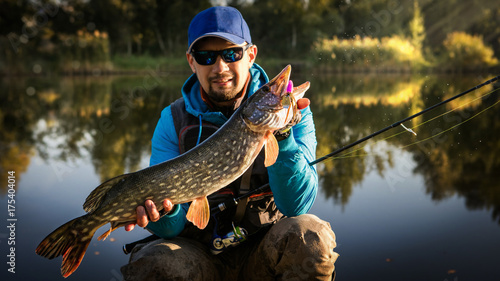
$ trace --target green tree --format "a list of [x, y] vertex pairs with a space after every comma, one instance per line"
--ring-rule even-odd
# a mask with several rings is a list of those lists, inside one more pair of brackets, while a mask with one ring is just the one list
[[491, 46], [494, 51], [497, 58], [500, 58], [500, 7], [489, 7], [483, 10], [482, 15], [483, 15], [479, 21], [475, 22], [470, 31], [471, 34], [482, 34], [484, 38], [485, 43]]
[[156, 37], [160, 43], [160, 49], [163, 54], [174, 53], [185, 51], [187, 48], [187, 33], [190, 22], [195, 15], [201, 11], [211, 7], [209, 0], [199, 0], [186, 2], [181, 0], [174, 0], [168, 1], [156, 0], [157, 4], [156, 17], [156, 26], [154, 26]]
[[109, 35], [111, 54], [122, 53], [131, 53], [131, 23], [133, 19], [133, 10], [127, 2], [127, 0], [117, 0], [113, 1], [107, 0], [91, 0], [88, 2], [89, 10], [89, 20], [93, 22], [98, 30], [106, 31]]
[[484, 69], [498, 64], [498, 60], [494, 56], [493, 49], [484, 44], [483, 37], [479, 35], [471, 35], [464, 32], [454, 32], [449, 34], [443, 43], [442, 66], [444, 68], [454, 72], [459, 72]]
[[422, 51], [423, 42], [425, 38], [425, 29], [423, 16], [421, 15], [421, 11], [417, 0], [414, 0], [413, 17], [410, 22], [409, 25], [410, 34], [411, 38], [411, 41], [416, 50], [420, 52]]
[[408, 2], [404, 1], [380, 0], [375, 0], [373, 1], [346, 1], [342, 8], [342, 13], [341, 13], [345, 23], [345, 30], [342, 34], [338, 34], [339, 37], [344, 38], [351, 38], [359, 34], [362, 37], [375, 37], [379, 38], [397, 34], [401, 35], [404, 34], [403, 23], [409, 16]]

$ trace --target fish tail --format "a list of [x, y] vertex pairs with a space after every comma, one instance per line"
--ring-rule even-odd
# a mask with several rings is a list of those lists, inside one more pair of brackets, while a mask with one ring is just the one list
[[88, 214], [72, 220], [59, 227], [45, 238], [38, 246], [36, 250], [36, 254], [51, 259], [62, 255], [63, 257], [61, 269], [62, 276], [66, 278], [76, 270], [80, 264], [85, 254], [87, 248], [95, 232], [100, 226], [98, 222], [90, 219], [92, 217]]

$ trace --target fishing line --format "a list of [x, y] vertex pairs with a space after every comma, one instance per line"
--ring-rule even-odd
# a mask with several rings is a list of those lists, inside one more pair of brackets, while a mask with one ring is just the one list
[[[416, 135], [416, 134], [412, 129], [419, 127], [428, 123], [445, 115], [457, 110], [470, 104], [489, 95], [490, 95], [496, 91], [500, 90], [499, 88], [489, 92], [470, 101], [462, 104], [450, 110], [432, 118], [414, 126], [415, 127], [408, 128], [401, 124], [401, 126], [407, 131], [402, 131], [395, 134], [387, 137], [375, 142], [375, 144], [379, 142], [387, 140], [400, 135], [408, 131]], [[359, 148], [351, 151], [340, 156], [332, 157], [331, 160], [338, 159], [343, 159], [357, 157], [362, 157], [370, 155], [368, 154], [364, 154], [350, 155], [367, 147], [367, 145], [364, 146]], [[446, 130], [448, 131], [455, 127], [459, 126], [468, 121], [468, 119], [451, 128]], [[469, 119], [471, 119], [476, 117], [484, 111], [480, 112]], [[489, 107], [484, 110], [489, 110], [491, 107], [495, 106], [498, 102], [493, 105]], [[419, 142], [413, 143], [403, 147], [407, 147], [422, 141], [417, 141]], [[438, 136], [438, 134], [430, 137], [425, 140]]]
[[[419, 143], [424, 142], [428, 140], [438, 136], [451, 130], [459, 126], [460, 126], [476, 117], [495, 106], [500, 103], [500, 99], [498, 101], [470, 117], [463, 121], [447, 129], [424, 139], [416, 141], [412, 143], [403, 146], [400, 148], [406, 148], [410, 146], [415, 145]], [[366, 154], [362, 154], [350, 155], [354, 152], [358, 151], [361, 149], [366, 147], [366, 146], [363, 147], [352, 151], [341, 156], [331, 158], [334, 159], [344, 159], [358, 157], [364, 157], [372, 155], [367, 153]], [[399, 133], [385, 139], [376, 142], [379, 142], [400, 134], [406, 132], [404, 131]], [[430, 121], [430, 120], [427, 121], [414, 127], [412, 128], [414, 128]], [[446, 113], [445, 114], [449, 113], [456, 109], [453, 109]], [[444, 115], [444, 114], [440, 115], [440, 116]], [[492, 93], [495, 91], [491, 92]]]
[[445, 130], [427, 138], [423, 139], [407, 145], [406, 145], [401, 148], [404, 148], [423, 142], [440, 135], [453, 129], [469, 121], [488, 110], [493, 107], [499, 103], [500, 103], [500, 100], [499, 100], [492, 105], [491, 105], [472, 116], [461, 122]]
[[404, 119], [382, 129], [341, 148], [338, 149], [332, 152], [309, 163], [311, 166], [330, 158], [337, 154], [378, 135], [391, 129], [401, 125], [403, 123], [421, 115], [440, 106], [458, 98], [478, 89], [482, 87], [500, 79], [500, 75], [499, 75], [476, 86], [472, 88], [443, 101], [436, 104], [423, 110]]

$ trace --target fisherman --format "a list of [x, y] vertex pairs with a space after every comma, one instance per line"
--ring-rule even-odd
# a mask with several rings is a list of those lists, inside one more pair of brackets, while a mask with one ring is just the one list
[[[151, 242], [137, 245], [132, 251], [129, 263], [121, 268], [125, 280], [332, 280], [334, 276], [334, 263], [337, 258], [335, 236], [328, 223], [308, 213], [317, 195], [318, 179], [316, 168], [307, 164], [315, 159], [316, 145], [315, 129], [308, 99], [302, 99], [297, 102], [301, 112], [289, 127], [275, 133], [279, 147], [279, 155], [275, 164], [266, 168], [261, 153], [251, 168], [235, 182], [208, 197], [211, 208], [269, 183], [270, 189], [246, 198], [236, 205], [213, 214], [207, 227], [201, 231], [185, 219], [189, 203], [173, 206], [169, 199], [164, 200], [163, 207], [167, 214], [162, 217], [152, 201], [148, 199], [144, 205], [137, 208], [137, 224], [162, 238]], [[252, 42], [248, 26], [238, 10], [231, 7], [213, 7], [199, 13], [192, 19], [188, 31], [187, 61], [193, 72], [182, 87], [182, 97], [163, 110], [152, 139], [152, 152], [150, 164], [154, 165], [173, 158], [197, 145], [224, 124], [241, 103], [269, 80], [263, 69], [255, 63], [258, 49]], [[133, 230], [135, 223], [125, 226], [127, 231]]]

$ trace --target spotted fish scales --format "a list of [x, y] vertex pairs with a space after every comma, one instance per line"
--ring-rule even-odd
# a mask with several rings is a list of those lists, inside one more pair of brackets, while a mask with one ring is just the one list
[[39, 245], [36, 250], [37, 254], [50, 259], [63, 255], [61, 273], [65, 278], [77, 269], [96, 230], [107, 223], [111, 224], [110, 229], [100, 236], [98, 240], [103, 240], [116, 228], [135, 222], [136, 218], [135, 209], [149, 199], [161, 208], [163, 200], [168, 198], [175, 204], [191, 202], [186, 218], [199, 228], [205, 228], [210, 217], [207, 196], [228, 185], [244, 173], [251, 165], [265, 145], [265, 166], [274, 164], [278, 154], [278, 145], [272, 131], [285, 127], [292, 119], [297, 110], [296, 101], [301, 98], [309, 87], [309, 81], [294, 88], [291, 93], [287, 91], [291, 67], [287, 66], [283, 71], [247, 99], [225, 124], [204, 142], [178, 157], [133, 173], [121, 175], [104, 182], [90, 193], [83, 206], [87, 214], [69, 221], [48, 235]]

